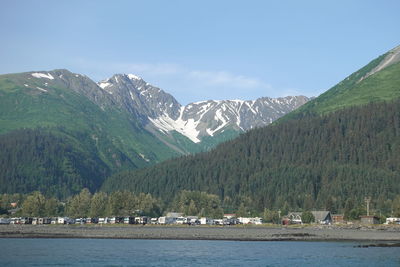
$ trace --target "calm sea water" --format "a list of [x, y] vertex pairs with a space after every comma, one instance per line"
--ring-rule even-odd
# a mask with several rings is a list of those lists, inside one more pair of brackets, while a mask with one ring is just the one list
[[79, 266], [400, 266], [400, 248], [354, 248], [360, 243], [342, 242], [259, 242], [225, 241], [191, 241], [169, 240], [129, 240], [107, 239], [0, 239], [0, 266], [68, 266], [72, 265]]

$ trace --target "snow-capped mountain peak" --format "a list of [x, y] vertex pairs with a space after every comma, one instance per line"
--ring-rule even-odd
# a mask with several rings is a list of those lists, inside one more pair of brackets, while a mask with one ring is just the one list
[[114, 99], [118, 103], [129, 111], [140, 114], [147, 128], [151, 128], [163, 134], [169, 134], [175, 131], [188, 138], [195, 143], [199, 143], [204, 137], [217, 135], [229, 129], [238, 132], [242, 132], [257, 127], [265, 126], [275, 120], [310, 100], [306, 97], [302, 96], [292, 96], [274, 99], [266, 97], [253, 100], [210, 100], [191, 103], [183, 107], [174, 97], [157, 87], [153, 86], [134, 74], [117, 74], [112, 77], [98, 83], [99, 87], [108, 92]]
[[136, 75], [132, 74], [127, 74], [128, 78], [132, 80], [142, 80], [142, 78]]

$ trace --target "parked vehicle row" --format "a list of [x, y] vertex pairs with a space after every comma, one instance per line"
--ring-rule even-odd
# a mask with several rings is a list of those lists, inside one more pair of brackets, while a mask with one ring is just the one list
[[205, 217], [189, 216], [184, 216], [178, 213], [169, 213], [165, 216], [154, 218], [143, 216], [121, 216], [92, 218], [80, 218], [58, 217], [26, 217], [4, 218], [0, 218], [0, 224], [30, 224], [34, 225], [51, 224], [138, 224], [142, 225], [151, 224], [170, 225], [174, 224], [181, 225], [220, 225], [253, 224], [262, 224], [261, 218], [243, 218], [225, 217], [222, 219], [214, 219]]

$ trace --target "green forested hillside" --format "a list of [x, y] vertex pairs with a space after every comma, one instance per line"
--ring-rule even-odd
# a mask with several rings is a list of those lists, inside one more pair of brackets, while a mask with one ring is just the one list
[[[400, 62], [390, 64], [386, 63], [394, 53], [400, 53], [400, 46], [394, 49], [370, 62], [368, 65], [355, 72], [333, 87], [315, 99], [307, 103], [298, 109], [283, 117], [281, 120], [300, 117], [304, 114], [312, 113], [319, 114], [323, 114], [347, 107], [361, 105], [373, 102], [385, 101], [395, 99], [400, 97]], [[373, 70], [379, 66], [384, 66], [378, 71], [370, 75]]]
[[[106, 175], [115, 172], [149, 165], [177, 155], [177, 153], [163, 144], [155, 137], [140, 126], [138, 122], [140, 118], [129, 115], [111, 102], [104, 93], [89, 90], [96, 85], [86, 77], [73, 74], [65, 70], [50, 72], [55, 77], [62, 76], [64, 80], [58, 79], [35, 78], [29, 73], [0, 75], [0, 139], [3, 145], [10, 149], [0, 149], [0, 160], [4, 163], [0, 175], [0, 193], [25, 193], [40, 189], [45, 192], [57, 195], [64, 195], [77, 192], [85, 186], [93, 190], [98, 189]], [[42, 151], [35, 151], [38, 139], [44, 138], [44, 143], [49, 138], [53, 148], [67, 147], [68, 153], [47, 154]], [[72, 163], [72, 172], [66, 164], [61, 164], [67, 157]], [[47, 165], [43, 167], [42, 157], [53, 159]], [[42, 126], [47, 130], [29, 131], [25, 129], [35, 129]], [[10, 142], [18, 145], [13, 150], [10, 146]], [[14, 159], [11, 163], [6, 163], [10, 157]], [[59, 184], [59, 179], [69, 180]], [[90, 160], [95, 163], [91, 167]], [[26, 153], [22, 151], [31, 151]]]
[[58, 133], [45, 129], [20, 129], [0, 136], [0, 178], [1, 190], [4, 192], [30, 192], [38, 190], [47, 195], [56, 196], [60, 198], [75, 194], [85, 187], [94, 190], [100, 187], [105, 177], [111, 173], [111, 169], [100, 159], [93, 143], [94, 142], [87, 134], [83, 133], [78, 134], [74, 137], [80, 140], [79, 142], [71, 139], [70, 135], [62, 133], [62, 129], [58, 129]]
[[400, 191], [400, 100], [392, 102], [381, 102], [344, 109], [321, 116], [317, 115], [305, 115], [300, 119], [283, 122], [276, 125], [251, 131], [232, 141], [220, 145], [212, 151], [169, 161], [145, 169], [117, 174], [105, 181], [102, 189], [109, 191], [127, 189], [137, 192], [148, 192], [169, 202], [182, 190], [197, 190], [215, 194], [221, 198], [226, 209], [235, 209], [244, 203], [247, 208], [260, 211], [266, 208], [278, 208], [286, 206], [293, 208], [328, 208], [333, 211], [343, 208], [350, 203], [360, 203], [365, 196], [372, 196], [374, 204], [384, 206], [386, 199], [393, 199]]
[[[56, 127], [61, 126], [70, 132], [86, 132], [90, 134], [100, 149], [102, 158], [114, 167], [118, 165], [112, 158], [112, 154], [106, 152], [111, 149], [105, 144], [109, 143], [124, 152], [138, 166], [146, 166], [148, 161], [159, 161], [178, 154], [162, 144], [157, 139], [142, 128], [138, 122], [140, 118], [131, 116], [111, 103], [107, 103], [108, 98], [103, 100], [103, 105], [96, 103], [83, 94], [72, 90], [55, 82], [49, 81], [47, 87], [43, 86], [44, 81], [27, 77], [30, 73], [0, 75], [0, 133], [5, 133], [12, 130], [23, 128], [48, 127]], [[75, 76], [71, 73], [62, 72], [66, 75]], [[90, 90], [85, 94], [90, 95]], [[45, 92], [37, 88], [45, 89]]]

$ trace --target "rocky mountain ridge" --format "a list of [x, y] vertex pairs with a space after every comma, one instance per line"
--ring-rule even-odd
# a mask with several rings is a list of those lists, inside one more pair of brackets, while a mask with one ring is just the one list
[[151, 127], [166, 134], [170, 132], [175, 131], [190, 139], [193, 143], [199, 143], [203, 137], [209, 136], [212, 137], [229, 129], [239, 132], [243, 132], [256, 127], [261, 127], [269, 124], [280, 117], [306, 103], [310, 98], [303, 96], [291, 96], [279, 98], [271, 98], [265, 97], [254, 100], [210, 100], [192, 103], [185, 106], [181, 105], [174, 97], [160, 89], [151, 85], [138, 76], [131, 74], [116, 74], [110, 78], [98, 83], [99, 87], [111, 95], [118, 104], [124, 107], [130, 112], [134, 111], [140, 113], [143, 122], [147, 127]]

